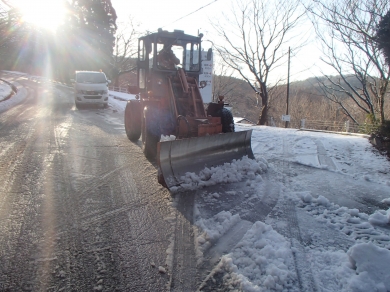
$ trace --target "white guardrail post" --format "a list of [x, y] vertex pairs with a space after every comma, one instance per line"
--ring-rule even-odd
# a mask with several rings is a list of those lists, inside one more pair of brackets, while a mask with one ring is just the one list
[[344, 131], [349, 132], [349, 121], [348, 119], [345, 123], [345, 128], [346, 130]]
[[301, 129], [305, 128], [305, 119], [301, 119], [300, 123], [300, 127]]

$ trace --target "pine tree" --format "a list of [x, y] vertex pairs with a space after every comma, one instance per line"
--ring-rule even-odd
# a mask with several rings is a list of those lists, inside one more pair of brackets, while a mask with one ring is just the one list
[[66, 46], [68, 50], [72, 50], [73, 59], [76, 70], [97, 70], [102, 69], [107, 71], [112, 57], [115, 39], [114, 35], [117, 29], [116, 22], [116, 13], [111, 3], [111, 0], [78, 0], [72, 2], [69, 7], [68, 21], [64, 29], [65, 37], [70, 42]]

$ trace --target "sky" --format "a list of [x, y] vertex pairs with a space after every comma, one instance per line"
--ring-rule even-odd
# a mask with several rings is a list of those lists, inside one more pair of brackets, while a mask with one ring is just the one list
[[62, 22], [64, 17], [64, 11], [63, 5], [61, 0], [9, 0], [8, 3], [14, 5], [20, 9], [23, 16], [23, 20], [38, 26], [39, 27], [44, 27], [54, 32], [57, 28]]
[[141, 23], [142, 30], [156, 31], [160, 28], [171, 31], [175, 29], [184, 30], [186, 33], [196, 35], [200, 32], [206, 35], [210, 29], [209, 20], [219, 14], [226, 6], [226, 0], [208, 0], [188, 1], [184, 2], [179, 0], [173, 0], [161, 1], [147, 0], [139, 2], [134, 2], [122, 0], [111, 0], [112, 4], [116, 11], [118, 17], [117, 22], [120, 23], [127, 20], [130, 15]]
[[[117, 22], [119, 26], [131, 16], [141, 24], [141, 31], [156, 31], [160, 27], [171, 32], [175, 29], [182, 30], [186, 33], [196, 35], [200, 32], [204, 34], [202, 46], [207, 49], [212, 46], [207, 40], [214, 40], [213, 37], [214, 30], [210, 22], [214, 22], [221, 18], [222, 14], [232, 10], [231, 0], [209, 0], [189, 1], [173, 0], [161, 1], [147, 0], [135, 2], [124, 0], [112, 0], [112, 5], [116, 10], [118, 17]], [[319, 60], [321, 52], [315, 43], [314, 34], [310, 29], [312, 24], [306, 22], [299, 30], [300, 35], [311, 35], [308, 45], [303, 48], [295, 55], [291, 58], [290, 73], [290, 81], [303, 80], [307, 78], [321, 75], [321, 70], [329, 74], [335, 74], [332, 70], [323, 66], [319, 67]], [[288, 71], [286, 63], [283, 67], [277, 70], [277, 75], [287, 78]], [[289, 49], [285, 48], [286, 52]]]
[[[140, 31], [148, 31], [153, 32], [160, 28], [170, 31], [175, 29], [182, 30], [186, 33], [193, 35], [204, 34], [202, 47], [206, 50], [211, 47], [211, 41], [218, 42], [216, 34], [210, 22], [216, 22], [222, 19], [222, 14], [232, 11], [232, 4], [235, 0], [205, 0], [191, 1], [171, 0], [161, 1], [149, 0], [139, 1], [117, 0], [111, 0], [112, 4], [116, 11], [117, 15], [118, 32], [128, 21], [131, 16], [136, 23], [140, 23]], [[319, 60], [321, 53], [318, 46], [315, 42], [315, 35], [311, 29], [311, 24], [307, 21], [299, 29], [298, 35], [308, 37], [308, 44], [298, 51], [295, 50], [296, 42], [292, 42], [290, 45], [293, 51], [290, 66], [290, 81], [303, 80], [310, 77], [321, 75], [321, 71], [331, 75], [336, 73], [329, 67], [323, 66]], [[54, 32], [61, 23], [63, 19], [62, 13], [65, 9], [58, 9], [61, 0], [12, 0], [22, 8], [25, 20], [38, 26], [46, 28]], [[287, 59], [287, 54], [281, 67], [273, 69], [274, 73], [270, 77], [270, 82], [273, 83], [282, 78], [286, 83], [288, 74]], [[282, 49], [287, 52], [288, 46]], [[237, 73], [232, 76], [239, 77]]]
[[[344, 291], [362, 292], [371, 291], [385, 292], [390, 290], [390, 161], [375, 152], [366, 137], [306, 131], [271, 127], [236, 124], [236, 131], [252, 129], [252, 148], [256, 159], [245, 158], [221, 166], [202, 170], [208, 173], [209, 180], [204, 180], [202, 174], [188, 174], [183, 178], [187, 182], [181, 187], [185, 190], [197, 191], [194, 207], [195, 220], [195, 244], [198, 264], [205, 260], [204, 256], [212, 250], [217, 253], [222, 251], [224, 241], [229, 239], [239, 229], [243, 238], [219, 259], [209, 277], [221, 271], [227, 274], [226, 281], [233, 289], [239, 287], [244, 291], [310, 291], [314, 286], [317, 291], [335, 292]], [[227, 199], [243, 196], [249, 204], [256, 200], [268, 201], [267, 192], [278, 192], [279, 197], [273, 209], [264, 220], [252, 222], [243, 219], [247, 211], [244, 205], [237, 206], [235, 213], [223, 210], [210, 215], [204, 207], [212, 205], [218, 206]], [[289, 210], [294, 210], [302, 239], [309, 240], [305, 247], [285, 233], [289, 218], [285, 217]], [[372, 189], [371, 198], [382, 202], [383, 208], [369, 212], [356, 198], [364, 188]], [[123, 113], [127, 101], [135, 96], [111, 91], [109, 101], [110, 109]], [[16, 83], [20, 91], [10, 99], [0, 103], [0, 112], [9, 109], [25, 99], [26, 91]], [[338, 180], [341, 188], [331, 196], [322, 190], [327, 188], [326, 181], [336, 185]], [[223, 191], [211, 187], [222, 183], [234, 189]], [[0, 101], [8, 89], [6, 84], [0, 82]], [[170, 255], [173, 251], [171, 245], [167, 250], [167, 267], [171, 266]], [[171, 204], [174, 209], [177, 205], [177, 200], [172, 196]], [[315, 285], [308, 288], [307, 278]], [[309, 170], [306, 174], [299, 173], [299, 169]], [[298, 283], [298, 278], [303, 279], [302, 288]], [[24, 78], [35, 79], [25, 74]], [[159, 267], [161, 271], [165, 271], [165, 267]]]

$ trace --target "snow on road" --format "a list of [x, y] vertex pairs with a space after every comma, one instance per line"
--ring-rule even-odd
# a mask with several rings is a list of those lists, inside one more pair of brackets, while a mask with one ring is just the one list
[[[289, 183], [284, 181], [284, 187], [282, 199], [293, 203], [298, 210], [299, 222], [302, 236], [309, 236], [313, 244], [303, 247], [308, 266], [302, 272], [309, 271], [313, 274], [314, 289], [320, 291], [390, 291], [390, 209], [377, 210], [371, 214], [364, 213], [355, 208], [349, 208], [330, 201], [319, 193], [311, 193], [312, 186], [304, 181]], [[316, 170], [323, 170], [316, 179], [332, 181], [336, 175], [341, 180], [348, 177], [348, 183], [355, 182], [357, 187], [361, 184], [372, 183], [381, 191], [383, 205], [390, 205], [390, 162], [373, 149], [366, 137], [315, 132], [259, 126], [236, 125], [237, 130], [253, 129], [252, 146], [256, 159], [252, 161], [245, 158], [220, 167], [205, 170], [199, 174], [188, 173], [185, 178], [186, 183], [183, 187], [190, 190], [223, 182], [231, 182], [244, 181], [254, 189], [261, 189], [265, 179], [262, 174], [269, 168], [282, 172], [278, 167], [280, 161], [306, 166], [313, 169], [313, 176]], [[257, 221], [247, 231], [242, 239], [231, 252], [223, 256], [216, 269], [228, 271], [231, 276], [226, 280], [231, 282], [233, 287], [239, 287], [246, 291], [291, 291], [308, 290], [298, 285], [296, 280], [298, 276], [294, 267], [295, 255], [300, 252], [293, 240], [277, 232], [274, 227], [281, 223], [276, 218], [267, 217], [265, 222]], [[210, 218], [197, 217], [196, 224], [198, 229], [196, 246], [200, 257], [207, 248], [235, 224], [241, 220], [239, 214], [232, 214], [227, 211], [222, 211]], [[227, 194], [215, 192], [211, 193], [203, 192], [207, 200], [213, 200], [218, 204], [219, 198]], [[283, 212], [283, 202], [278, 202], [274, 210]], [[115, 100], [115, 105], [124, 108], [125, 103]], [[124, 93], [111, 93], [122, 98], [127, 98]]]
[[[12, 89], [10, 85], [0, 80], [0, 113], [11, 108], [16, 105], [23, 101], [26, 97], [27, 95], [27, 90], [17, 82], [14, 81], [14, 77], [8, 76], [7, 71], [3, 71], [4, 75], [4, 79], [10, 82], [17, 88], [18, 92], [11, 97], [13, 98], [6, 99], [12, 91]], [[18, 73], [20, 72], [16, 72], [14, 73]], [[20, 73], [24, 75], [26, 74]]]
[[[19, 84], [18, 83], [14, 83], [14, 85], [18, 88], [18, 92], [12, 96], [13, 97], [6, 100], [3, 99], [8, 95], [2, 94], [0, 91], [0, 113], [11, 108], [16, 105], [23, 101], [26, 98], [27, 94], [27, 90]], [[4, 91], [2, 92], [7, 92], [8, 90], [8, 89]], [[9, 88], [8, 84], [7, 87]]]
[[[201, 263], [203, 254], [217, 239], [222, 237], [231, 227], [241, 223], [244, 227], [244, 235], [231, 251], [223, 256], [215, 268], [215, 272], [222, 271], [228, 272], [224, 281], [245, 291], [330, 291], [390, 291], [390, 162], [374, 150], [365, 136], [352, 136], [260, 126], [237, 125], [236, 130], [253, 129], [252, 146], [256, 160], [245, 159], [212, 169], [207, 169], [201, 174], [187, 174], [185, 187], [192, 190], [221, 182], [243, 182], [246, 188], [228, 193], [201, 191], [202, 200], [217, 204], [222, 196], [263, 196], [267, 185], [280, 185], [281, 193], [272, 212], [264, 221], [250, 222], [243, 220], [238, 213], [234, 214], [225, 210], [206, 218], [198, 209], [202, 206], [195, 206], [196, 244], [198, 257]], [[109, 106], [118, 111], [123, 111], [126, 104], [122, 99], [131, 99], [135, 96], [122, 93], [110, 92]], [[362, 192], [380, 204], [381, 208], [368, 212], [363, 203], [354, 205], [355, 196], [360, 197]], [[287, 228], [288, 222], [281, 219], [285, 214], [289, 214], [292, 209], [295, 213], [289, 219], [298, 221], [298, 225]], [[307, 173], [303, 175], [293, 167], [304, 167]], [[349, 199], [343, 199], [346, 192], [343, 188], [348, 189]], [[325, 192], [332, 186], [338, 191]], [[367, 189], [373, 189], [372, 195], [365, 193]], [[245, 193], [245, 189], [252, 190], [252, 193]], [[287, 235], [298, 234], [295, 238]], [[297, 241], [296, 237], [301, 238], [302, 242]]]
[[12, 88], [8, 85], [9, 84], [5, 82], [1, 80], [0, 80], [0, 101], [2, 101], [6, 98], [12, 93]]
[[[331, 202], [319, 192], [312, 192], [314, 186], [296, 178], [281, 179], [283, 186], [283, 193], [273, 211], [285, 215], [287, 202], [291, 202], [296, 207], [299, 226], [299, 236], [310, 241], [304, 246], [277, 232], [279, 225], [287, 223], [276, 216], [268, 216], [264, 222], [256, 222], [231, 252], [223, 257], [217, 269], [231, 272], [231, 284], [237, 288], [237, 281], [245, 291], [308, 291], [314, 288], [319, 291], [390, 291], [390, 209], [378, 210], [371, 214], [364, 213], [355, 208], [350, 208]], [[390, 162], [376, 152], [365, 137], [350, 136], [258, 126], [249, 126], [253, 129], [252, 146], [257, 161], [252, 161], [254, 169], [259, 163], [260, 158], [268, 160], [269, 169], [275, 172], [287, 172], [290, 164], [304, 165], [313, 170], [308, 174], [318, 181], [332, 181], [335, 177], [342, 182], [355, 183], [357, 187], [369, 183], [375, 185], [380, 191], [379, 202], [389, 205], [390, 189]], [[304, 255], [308, 267], [300, 272], [312, 274], [313, 287], [298, 287], [293, 281], [298, 277], [302, 278], [310, 276], [295, 274], [294, 259], [299, 262], [299, 254]], [[230, 220], [225, 219], [222, 223], [204, 227], [202, 218], [196, 222], [203, 230], [202, 237], [197, 240], [205, 243], [208, 234], [214, 234], [216, 230], [225, 230], [220, 224], [231, 224]], [[234, 173], [237, 168], [232, 164], [229, 171], [224, 165], [224, 172]], [[264, 185], [264, 177], [252, 180]], [[230, 214], [232, 220], [239, 220], [236, 215]], [[214, 197], [223, 197], [223, 193], [215, 193]], [[236, 126], [238, 130], [248, 127]], [[248, 175], [241, 180], [249, 180]]]

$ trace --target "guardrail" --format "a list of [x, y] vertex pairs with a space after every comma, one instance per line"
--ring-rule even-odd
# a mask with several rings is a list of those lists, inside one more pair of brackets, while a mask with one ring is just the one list
[[109, 86], [109, 90], [112, 91], [120, 92], [124, 93], [128, 93], [127, 87], [119, 87]]
[[359, 125], [350, 123], [350, 121], [335, 122], [329, 121], [324, 121], [312, 120], [302, 119], [300, 124], [300, 128], [303, 129], [317, 130], [335, 132], [356, 133], [363, 134], [367, 134], [372, 132], [376, 130], [378, 126], [371, 124], [363, 124]]

